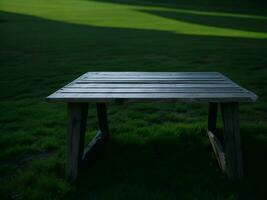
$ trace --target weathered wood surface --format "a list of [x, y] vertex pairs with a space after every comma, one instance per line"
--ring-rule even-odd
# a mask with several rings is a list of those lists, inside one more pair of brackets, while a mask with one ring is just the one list
[[216, 133], [217, 117], [218, 107], [218, 103], [209, 103], [208, 123], [208, 129], [207, 133], [212, 146], [214, 152], [217, 159], [219, 165], [223, 172], [225, 172], [226, 168], [225, 153], [222, 145], [220, 141], [216, 136], [215, 133]]
[[239, 119], [239, 108], [238, 103], [222, 103], [221, 106], [223, 120], [224, 128], [225, 145], [226, 167], [226, 171], [228, 176], [231, 180], [235, 180], [241, 178], [243, 174], [242, 163], [242, 158], [240, 146], [240, 140]]
[[220, 141], [212, 132], [208, 130], [207, 133], [212, 146], [214, 152], [217, 159], [219, 165], [223, 172], [227, 171], [226, 170], [226, 168], [225, 153], [223, 147]]
[[257, 97], [255, 94], [239, 86], [229, 79], [220, 73], [214, 72], [88, 72], [46, 98], [50, 101], [69, 102], [108, 102], [120, 99], [124, 101], [142, 101], [175, 100], [189, 102], [251, 102], [256, 101]]
[[84, 162], [86, 162], [90, 160], [91, 160], [94, 155], [96, 150], [97, 150], [97, 148], [101, 146], [101, 143], [102, 145], [105, 140], [106, 142], [106, 135], [102, 133], [104, 132], [98, 131], [96, 135], [95, 136], [85, 148], [83, 152], [83, 156], [82, 158]]
[[79, 170], [80, 170], [82, 164], [82, 160], [84, 145], [85, 134], [87, 117], [88, 113], [88, 104], [86, 103], [72, 103], [68, 104], [68, 120], [67, 141], [67, 154], [66, 159], [67, 157], [66, 166], [66, 175], [69, 179], [74, 180], [77, 178]]

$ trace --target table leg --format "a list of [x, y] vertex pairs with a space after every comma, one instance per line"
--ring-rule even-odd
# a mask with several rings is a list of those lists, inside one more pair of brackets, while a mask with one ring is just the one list
[[86, 103], [69, 103], [68, 106], [68, 118], [67, 143], [67, 147], [66, 176], [72, 180], [74, 180], [77, 178], [80, 167], [81, 168], [84, 145], [85, 134], [87, 117], [88, 113], [88, 104]]
[[100, 131], [101, 131], [103, 138], [107, 139], [109, 136], [109, 130], [108, 126], [107, 113], [106, 104], [104, 103], [98, 103], [96, 104], [97, 110], [98, 122]]
[[239, 106], [237, 102], [233, 102], [235, 103], [221, 103], [221, 107], [223, 120], [224, 128], [225, 152], [226, 160], [226, 172], [228, 176], [231, 180], [235, 180], [241, 178], [243, 174], [242, 163], [241, 153], [240, 146], [240, 140], [239, 119]]
[[208, 120], [208, 130], [214, 133], [215, 133], [216, 129], [217, 117], [218, 104], [216, 103], [209, 103], [209, 107]]
[[216, 135], [217, 114], [218, 108], [218, 103], [212, 103], [214, 102], [210, 103], [209, 104], [208, 123], [208, 129], [207, 133], [212, 146], [214, 152], [217, 159], [219, 165], [223, 172], [225, 171], [225, 155], [223, 147], [221, 143], [221, 142]]
[[97, 153], [97, 152], [103, 144], [108, 138], [109, 137], [109, 133], [107, 117], [106, 104], [104, 103], [96, 103], [98, 122], [99, 126], [99, 130], [95, 136], [87, 146], [84, 151], [83, 160], [88, 163], [89, 160], [89, 164], [90, 163]]

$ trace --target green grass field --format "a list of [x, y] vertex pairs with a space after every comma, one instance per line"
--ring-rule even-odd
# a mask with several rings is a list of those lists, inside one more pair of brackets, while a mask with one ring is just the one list
[[[109, 0], [0, 0], [0, 148], [0, 199], [29, 200], [34, 199], [60, 199], [133, 200], [138, 199], [155, 200], [159, 199], [206, 200], [239, 200], [264, 199], [267, 195], [267, 161], [265, 157], [267, 150], [267, 7], [264, 1], [198, 0], [141, 0], [137, 1]], [[111, 139], [82, 177], [74, 185], [64, 180], [64, 170], [66, 129], [66, 107], [62, 104], [50, 104], [44, 101], [46, 96], [87, 71], [220, 71], [241, 85], [257, 93], [260, 97], [256, 104], [241, 104], [241, 132], [245, 177], [240, 183], [229, 183], [218, 167], [205, 132], [207, 121], [207, 104], [172, 103], [108, 105], [108, 110]], [[93, 137], [97, 128], [95, 105], [90, 105], [88, 123], [87, 142]], [[218, 123], [221, 130], [222, 124]]]

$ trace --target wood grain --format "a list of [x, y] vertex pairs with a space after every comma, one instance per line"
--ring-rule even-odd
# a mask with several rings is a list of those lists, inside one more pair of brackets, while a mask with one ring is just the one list
[[224, 128], [225, 145], [226, 165], [226, 170], [228, 177], [232, 180], [236, 180], [242, 177], [243, 173], [242, 164], [242, 158], [240, 146], [240, 140], [239, 119], [239, 113], [238, 104], [239, 103], [236, 102], [232, 103], [222, 103], [221, 106], [223, 120]]
[[83, 151], [84, 147], [84, 143], [86, 124], [88, 109], [88, 104], [86, 103], [69, 103], [68, 106], [68, 119], [67, 140], [67, 152], [66, 171], [66, 175], [69, 179], [74, 180], [77, 178], [80, 167], [81, 169]]
[[54, 93], [47, 97], [47, 101], [70, 102], [111, 102], [120, 99], [124, 101], [153, 101], [172, 100], [190, 102], [252, 102], [257, 100], [257, 95], [241, 87], [225, 76], [217, 72], [88, 72]]

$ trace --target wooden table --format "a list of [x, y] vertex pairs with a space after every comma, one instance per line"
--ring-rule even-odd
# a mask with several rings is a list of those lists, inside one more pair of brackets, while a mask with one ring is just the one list
[[[99, 125], [99, 131], [96, 136], [89, 145], [89, 151], [97, 144], [107, 139], [109, 135], [107, 118], [106, 103], [111, 102], [119, 102], [132, 101], [136, 102], [151, 101], [163, 101], [202, 102], [209, 102], [208, 127], [208, 135], [221, 168], [228, 176], [232, 180], [239, 179], [242, 175], [242, 162], [240, 146], [239, 119], [239, 102], [252, 102], [256, 101], [258, 97], [253, 93], [241, 87], [220, 73], [214, 72], [88, 72], [54, 93], [47, 97], [47, 101], [60, 102], [64, 102], [68, 104], [68, 127], [67, 150], [66, 175], [73, 180], [77, 178], [80, 169], [84, 158], [87, 154], [84, 150], [84, 141], [88, 109], [88, 103], [96, 103]], [[220, 141], [215, 135], [218, 104], [221, 109], [224, 128], [224, 141]]]

